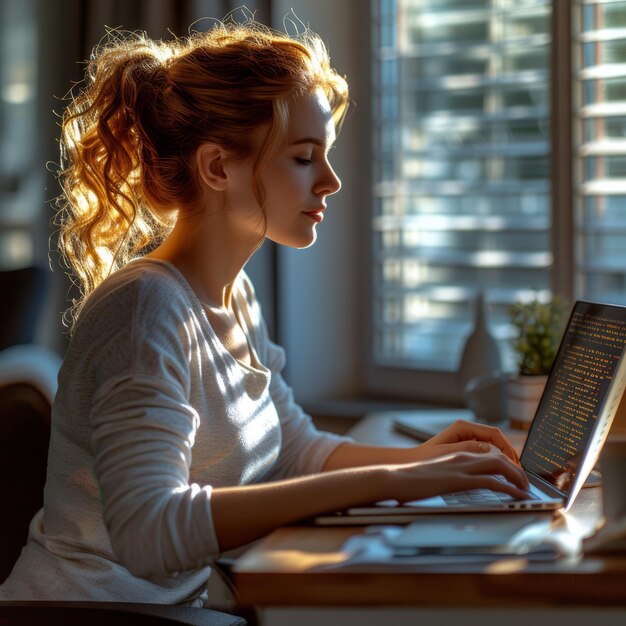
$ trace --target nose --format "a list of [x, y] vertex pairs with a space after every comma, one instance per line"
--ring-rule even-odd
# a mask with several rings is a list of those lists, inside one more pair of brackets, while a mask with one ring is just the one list
[[330, 164], [331, 163], [326, 162], [326, 166], [314, 190], [316, 194], [326, 196], [331, 195], [337, 192], [341, 189], [341, 181]]

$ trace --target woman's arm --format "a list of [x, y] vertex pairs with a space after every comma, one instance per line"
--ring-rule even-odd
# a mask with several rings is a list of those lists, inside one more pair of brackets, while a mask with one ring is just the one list
[[484, 453], [499, 450], [511, 460], [519, 465], [519, 459], [511, 444], [497, 427], [459, 420], [421, 445], [407, 448], [378, 447], [347, 443], [338, 447], [329, 455], [324, 467], [324, 471], [375, 464], [394, 464], [421, 461], [456, 452]]
[[[424, 498], [468, 488], [489, 488], [503, 492], [517, 498], [525, 497], [528, 484], [525, 474], [502, 454], [475, 454], [461, 452], [419, 462], [396, 465], [386, 464], [345, 469], [281, 481], [249, 486], [213, 489], [211, 507], [216, 535], [222, 551], [241, 546], [265, 535], [280, 526], [313, 516], [385, 499], [395, 499], [401, 502]], [[496, 478], [495, 474], [503, 474], [511, 483], [506, 483]]]
[[[199, 418], [193, 407], [180, 400], [181, 391], [174, 382], [150, 376], [133, 374], [110, 381], [94, 399], [90, 420], [93, 430], [91, 442], [94, 452], [94, 468], [101, 490], [104, 518], [113, 548], [120, 562], [137, 576], [147, 577], [195, 568], [207, 563], [221, 552], [247, 544], [280, 526], [313, 516], [385, 499], [408, 501], [462, 489], [482, 487], [495, 489], [522, 498], [528, 483], [522, 471], [502, 454], [480, 454], [458, 452], [416, 462], [398, 464], [398, 455], [386, 462], [371, 455], [367, 461], [373, 465], [335, 470], [261, 484], [219, 488], [203, 487], [188, 482], [193, 442]], [[413, 450], [445, 448], [459, 433], [454, 429]], [[510, 481], [507, 485], [493, 475], [502, 474]]]

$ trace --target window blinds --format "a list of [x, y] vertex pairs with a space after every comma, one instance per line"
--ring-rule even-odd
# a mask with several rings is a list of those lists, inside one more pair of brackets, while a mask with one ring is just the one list
[[576, 104], [575, 120], [577, 152], [576, 157], [576, 209], [575, 214], [576, 244], [576, 272], [578, 292], [590, 299], [626, 304], [626, 1], [591, 2], [578, 0], [576, 4], [574, 57], [576, 64], [575, 98]]
[[550, 267], [554, 258], [550, 249], [549, 108], [550, 2], [537, 0], [381, 0], [374, 4], [373, 118], [374, 122], [374, 202], [373, 229], [375, 362], [380, 365], [406, 366], [432, 370], [456, 370], [465, 338], [471, 330], [471, 303], [480, 289], [489, 303], [492, 332], [502, 344], [506, 367], [513, 367], [513, 356], [506, 350], [511, 331], [507, 307], [518, 299], [549, 293]]

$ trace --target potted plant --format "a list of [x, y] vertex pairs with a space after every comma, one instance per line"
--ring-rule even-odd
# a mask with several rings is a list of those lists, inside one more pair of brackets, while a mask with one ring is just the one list
[[517, 332], [513, 345], [518, 358], [518, 372], [508, 379], [508, 411], [511, 425], [517, 428], [528, 429], [533, 419], [555, 357], [568, 316], [570, 307], [566, 300], [558, 296], [554, 296], [543, 303], [536, 298], [529, 301], [515, 303], [510, 310], [512, 323]]

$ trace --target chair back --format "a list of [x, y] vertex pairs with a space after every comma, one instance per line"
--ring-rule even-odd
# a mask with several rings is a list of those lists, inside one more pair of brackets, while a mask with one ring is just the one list
[[0, 350], [19, 344], [29, 344], [33, 342], [37, 328], [38, 321], [43, 309], [43, 302], [46, 295], [48, 283], [48, 273], [41, 267], [32, 266], [13, 270], [0, 271], [0, 324]]
[[43, 491], [45, 483], [50, 429], [51, 406], [49, 400], [33, 385], [26, 383], [15, 383], [0, 386], [0, 496], [4, 504], [0, 522], [0, 584], [7, 578], [27, 540], [30, 521], [43, 504]]

